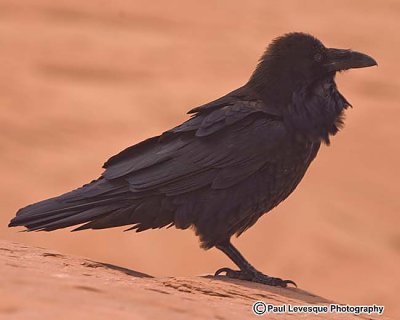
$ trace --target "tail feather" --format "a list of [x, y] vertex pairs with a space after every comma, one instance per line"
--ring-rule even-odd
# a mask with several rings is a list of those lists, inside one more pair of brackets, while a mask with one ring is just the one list
[[100, 216], [96, 219], [86, 223], [79, 227], [72, 230], [73, 231], [79, 231], [87, 229], [100, 229], [120, 226], [133, 223], [130, 221], [137, 221], [134, 216], [135, 210], [137, 206], [136, 204], [125, 208], [120, 208], [109, 215]]
[[19, 210], [14, 218], [9, 222], [9, 227], [20, 226], [24, 226], [30, 231], [44, 230], [49, 231], [87, 222], [100, 217], [113, 211], [123, 206], [126, 201], [126, 192], [121, 184], [111, 183], [104, 179], [100, 178], [80, 188], [57, 197], [51, 198], [25, 207]]
[[45, 200], [28, 206], [19, 210], [16, 216], [9, 222], [9, 227], [24, 226], [30, 231], [51, 231], [72, 226], [82, 225], [72, 231], [87, 229], [100, 229], [134, 224], [133, 229], [140, 231], [152, 228], [160, 228], [174, 223], [174, 209], [166, 199], [160, 195], [149, 194], [146, 196], [130, 192], [128, 184], [124, 181], [111, 181], [101, 178], [80, 188], [57, 197]]
[[24, 225], [31, 231], [37, 231], [41, 230], [48, 231], [52, 231], [57, 229], [64, 228], [87, 222], [93, 219], [97, 219], [105, 215], [112, 213], [112, 206], [105, 206], [101, 207], [97, 207], [93, 208], [77, 213], [68, 215], [60, 219], [59, 217], [53, 218], [43, 221], [36, 221], [36, 220], [32, 223]]

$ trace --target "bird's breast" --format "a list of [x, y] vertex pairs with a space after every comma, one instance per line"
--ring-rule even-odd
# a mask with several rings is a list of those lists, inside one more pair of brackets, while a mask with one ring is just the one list
[[320, 143], [318, 142], [306, 142], [298, 143], [292, 143], [287, 146], [278, 161], [267, 166], [262, 174], [265, 185], [265, 199], [266, 207], [262, 209], [266, 212], [277, 205], [291, 194], [303, 178], [310, 164], [315, 157], [319, 149]]

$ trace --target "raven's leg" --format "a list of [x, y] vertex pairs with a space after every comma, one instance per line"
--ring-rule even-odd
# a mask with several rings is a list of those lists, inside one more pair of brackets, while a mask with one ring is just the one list
[[250, 281], [275, 286], [287, 287], [288, 284], [292, 284], [297, 287], [294, 281], [288, 280], [284, 280], [277, 278], [271, 277], [260, 272], [254, 268], [229, 241], [216, 245], [217, 248], [223, 252], [239, 267], [240, 271], [236, 271], [229, 268], [222, 268], [216, 271], [215, 276], [225, 272], [227, 277], [232, 278]]

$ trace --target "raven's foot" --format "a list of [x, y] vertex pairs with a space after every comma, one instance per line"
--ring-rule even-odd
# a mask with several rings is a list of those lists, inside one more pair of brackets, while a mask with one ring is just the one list
[[226, 276], [233, 279], [237, 279], [255, 282], [268, 285], [273, 286], [287, 287], [288, 284], [293, 284], [296, 288], [297, 286], [295, 282], [291, 280], [284, 280], [279, 278], [271, 277], [260, 272], [256, 270], [242, 271], [233, 270], [229, 268], [222, 268], [216, 271], [215, 276], [219, 275], [225, 271]]

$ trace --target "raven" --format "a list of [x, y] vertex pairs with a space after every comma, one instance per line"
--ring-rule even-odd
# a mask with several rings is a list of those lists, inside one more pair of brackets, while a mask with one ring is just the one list
[[8, 226], [24, 226], [30, 231], [48, 231], [78, 225], [74, 230], [99, 229], [129, 225], [138, 232], [150, 229], [174, 226], [179, 229], [193, 227], [204, 249], [215, 247], [223, 251], [240, 269], [221, 268], [215, 274], [225, 273], [227, 277], [284, 287], [295, 282], [266, 275], [255, 269], [229, 241], [233, 235], [239, 236], [262, 216], [288, 197], [302, 179], [310, 164], [315, 158], [322, 142], [329, 146], [331, 136], [336, 134], [343, 124], [344, 111], [351, 105], [339, 92], [335, 83], [335, 74], [340, 71], [377, 65], [374, 59], [362, 53], [350, 50], [327, 48], [317, 39], [309, 34], [294, 32], [278, 37], [267, 47], [249, 81], [241, 87], [216, 100], [190, 110], [191, 118], [182, 124], [163, 133], [134, 145], [111, 157], [103, 166], [105, 170], [99, 178], [71, 192], [33, 204], [19, 210]]

